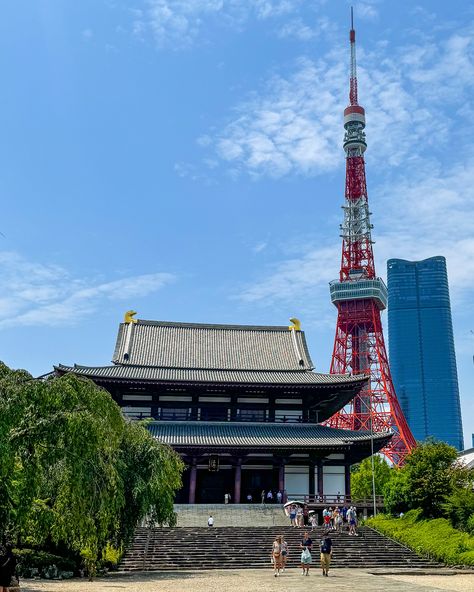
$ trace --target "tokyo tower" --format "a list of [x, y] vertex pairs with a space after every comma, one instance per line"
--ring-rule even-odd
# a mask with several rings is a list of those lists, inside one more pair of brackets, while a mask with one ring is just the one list
[[367, 147], [365, 133], [365, 109], [358, 104], [355, 33], [351, 8], [350, 52], [350, 82], [349, 105], [344, 111], [344, 125], [345, 131], [343, 146], [346, 153], [346, 172], [344, 218], [341, 227], [342, 255], [339, 279], [330, 283], [331, 300], [338, 310], [337, 324], [330, 373], [366, 374], [371, 377], [366, 386], [352, 402], [329, 419], [327, 425], [340, 428], [378, 432], [394, 431], [394, 437], [382, 452], [395, 465], [403, 465], [404, 458], [416, 444], [397, 399], [390, 372], [381, 323], [381, 311], [387, 307], [387, 289], [382, 279], [376, 276], [371, 235], [372, 225], [370, 221], [366, 182], [364, 154]]

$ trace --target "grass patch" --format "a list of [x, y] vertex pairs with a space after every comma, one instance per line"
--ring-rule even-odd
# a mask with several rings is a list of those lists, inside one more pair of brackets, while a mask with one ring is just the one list
[[411, 510], [402, 518], [393, 518], [382, 514], [367, 520], [366, 524], [383, 534], [394, 539], [410, 548], [418, 554], [449, 565], [459, 565], [474, 566], [474, 537], [466, 533], [453, 528], [448, 520], [442, 518], [436, 519], [420, 519], [420, 510]]

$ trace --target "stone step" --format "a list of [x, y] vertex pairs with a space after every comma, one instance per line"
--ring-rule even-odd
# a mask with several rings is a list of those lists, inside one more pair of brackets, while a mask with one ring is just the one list
[[[270, 567], [270, 551], [275, 535], [283, 534], [289, 545], [288, 568], [298, 567], [300, 559], [300, 543], [303, 530], [272, 525], [264, 527], [188, 527], [137, 529], [134, 541], [123, 557], [120, 567], [122, 571], [151, 571], [189, 568], [214, 569], [239, 568], [263, 568]], [[332, 534], [334, 553], [333, 566], [350, 568], [407, 567], [432, 567], [436, 564], [419, 557], [410, 550], [366, 527], [361, 527], [359, 531], [360, 536], [354, 537], [345, 532], [341, 534]], [[313, 555], [313, 564], [318, 565], [318, 543], [324, 530], [320, 527], [310, 534], [315, 544]]]

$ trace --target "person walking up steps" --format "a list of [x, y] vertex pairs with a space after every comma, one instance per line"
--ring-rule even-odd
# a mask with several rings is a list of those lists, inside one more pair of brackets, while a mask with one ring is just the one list
[[322, 575], [327, 577], [332, 557], [332, 541], [329, 534], [325, 533], [320, 543], [320, 558], [322, 570]]
[[312, 558], [311, 553], [313, 541], [309, 536], [308, 532], [305, 531], [300, 546], [302, 548], [301, 557], [301, 566], [303, 575], [309, 576], [309, 569], [312, 562]]
[[208, 522], [208, 527], [212, 527], [214, 523], [214, 519], [213, 519], [212, 515], [209, 515]]
[[274, 576], [276, 577], [280, 575], [280, 570], [282, 566], [282, 539], [281, 534], [275, 538], [273, 543], [272, 552], [272, 557], [274, 569]]

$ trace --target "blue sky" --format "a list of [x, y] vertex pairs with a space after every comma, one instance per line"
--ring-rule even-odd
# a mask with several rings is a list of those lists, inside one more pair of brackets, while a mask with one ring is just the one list
[[[140, 318], [200, 322], [286, 324], [291, 315], [301, 318], [318, 371], [328, 371], [336, 318], [326, 284], [338, 275], [344, 179], [342, 111], [348, 100], [348, 1], [286, 0], [42, 0], [28, 4], [11, 0], [4, 2], [0, 31], [0, 192], [2, 208], [0, 223], [0, 358], [13, 367], [24, 367], [36, 374], [47, 373], [56, 362], [100, 365], [110, 362], [118, 324], [129, 307], [138, 310]], [[474, 118], [474, 10], [466, 1], [354, 1], [358, 42], [359, 97], [367, 112], [367, 170], [378, 273], [385, 278], [388, 257], [415, 259], [442, 254], [448, 261], [466, 444], [474, 430], [473, 354], [474, 350], [474, 211], [472, 122]]]

